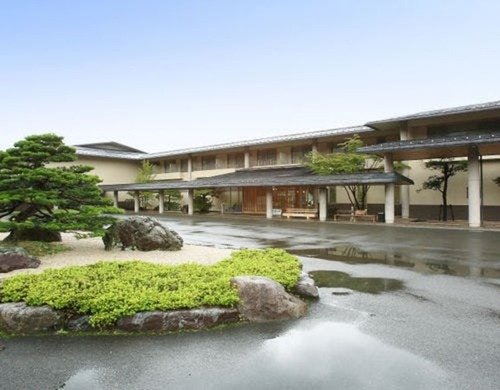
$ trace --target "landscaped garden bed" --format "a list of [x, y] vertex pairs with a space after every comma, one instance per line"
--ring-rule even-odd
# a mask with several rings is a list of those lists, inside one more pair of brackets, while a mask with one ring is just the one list
[[[57, 269], [48, 269], [40, 274], [21, 274], [6, 278], [0, 286], [0, 296], [4, 313], [2, 321], [2, 311], [0, 307], [0, 331], [17, 333], [12, 326], [12, 310], [16, 307], [23, 312], [32, 307], [43, 307], [55, 311], [53, 329], [65, 329], [69, 322], [84, 319], [92, 329], [104, 329], [112, 327], [125, 318], [148, 312], [156, 313], [156, 318], [163, 316], [160, 322], [166, 320], [162, 313], [177, 311], [186, 315], [186, 310], [205, 308], [227, 308], [233, 310], [241, 304], [238, 288], [230, 281], [237, 276], [257, 276], [272, 279], [289, 291], [297, 284], [301, 273], [301, 266], [297, 258], [280, 249], [248, 250], [236, 251], [228, 258], [210, 266], [191, 263], [174, 266], [154, 264], [140, 261], [124, 262], [108, 262], [104, 261], [84, 266], [73, 266]], [[240, 318], [232, 312], [215, 312], [211, 313], [222, 318], [230, 313], [231, 320]], [[24, 303], [24, 306], [16, 306], [7, 302]], [[51, 326], [44, 326], [48, 329], [37, 330], [50, 330]]]

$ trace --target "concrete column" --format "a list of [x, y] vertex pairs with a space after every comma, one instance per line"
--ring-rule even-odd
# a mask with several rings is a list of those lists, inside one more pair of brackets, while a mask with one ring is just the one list
[[318, 153], [318, 144], [316, 140], [314, 140], [312, 144], [312, 152], [314, 153]]
[[[409, 219], [410, 213], [410, 187], [407, 185], [403, 185], [399, 187], [400, 192], [401, 208], [402, 208], [401, 215], [403, 219]], [[411, 139], [411, 135], [408, 126], [407, 122], [404, 122], [400, 128], [400, 140], [405, 141]], [[408, 178], [410, 173], [409, 169], [405, 169], [401, 173]], [[407, 163], [407, 161], [402, 161], [402, 163]]]
[[250, 167], [250, 152], [249, 150], [245, 150], [244, 155], [244, 167], [245, 169], [249, 169]]
[[134, 212], [137, 213], [140, 211], [140, 204], [139, 195], [139, 191], [135, 191], [134, 194]]
[[326, 221], [327, 217], [327, 189], [325, 188], [320, 188], [319, 191], [319, 220], [322, 221]]
[[273, 217], [273, 213], [272, 194], [272, 187], [267, 187], [266, 190], [266, 218], [268, 219], [272, 219]]
[[164, 190], [160, 190], [159, 193], [159, 213], [162, 214], [164, 213], [164, 199], [165, 201], [164, 194]]
[[194, 213], [194, 191], [193, 189], [189, 189], [188, 192], [188, 215], [193, 215]]
[[192, 180], [192, 173], [193, 169], [192, 156], [189, 156], [188, 159], [188, 180]]
[[481, 226], [481, 176], [478, 149], [470, 147], [468, 154], [468, 207], [469, 227], [475, 228]]
[[[410, 217], [410, 190], [409, 185], [402, 185], [398, 188], [400, 188], [401, 211], [401, 215], [403, 219], [409, 219]], [[407, 169], [406, 169], [401, 173], [405, 176], [408, 177], [409, 174]]]
[[118, 207], [118, 191], [113, 191], [113, 201], [114, 207]]
[[[385, 185], [385, 222], [389, 224], [394, 223], [394, 203], [395, 185], [391, 183]], [[387, 174], [394, 171], [393, 158], [392, 154], [388, 154], [384, 156], [384, 170]]]

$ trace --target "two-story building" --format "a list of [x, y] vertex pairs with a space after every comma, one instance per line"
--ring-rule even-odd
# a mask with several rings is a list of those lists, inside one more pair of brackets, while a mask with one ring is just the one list
[[[434, 173], [424, 168], [428, 159], [448, 158], [467, 159], [469, 170], [450, 179], [449, 196], [454, 218], [469, 219], [470, 226], [480, 226], [483, 220], [500, 220], [500, 188], [493, 180], [500, 175], [500, 101], [494, 102], [420, 113], [392, 119], [370, 122], [362, 126], [317, 131], [156, 153], [146, 153], [115, 143], [77, 145], [77, 153], [81, 162], [95, 167], [95, 173], [103, 179], [103, 191], [112, 194], [116, 203], [131, 193], [135, 194], [135, 211], [139, 208], [138, 191], [151, 191], [159, 195], [159, 212], [163, 212], [164, 192], [172, 188], [184, 192], [184, 201], [190, 214], [194, 212], [193, 197], [195, 189], [215, 189], [214, 209], [226, 213], [262, 214], [269, 218], [280, 217], [293, 210], [325, 220], [330, 217], [329, 211], [350, 208], [344, 185], [371, 185], [368, 195], [368, 215], [383, 212], [387, 223], [395, 222], [393, 217], [437, 219], [439, 213], [440, 195], [437, 191], [422, 190], [422, 183]], [[385, 171], [372, 171], [348, 175], [315, 175], [302, 166], [306, 153], [315, 152], [324, 154], [338, 151], [338, 144], [357, 133], [367, 145], [360, 151], [381, 156], [384, 160]], [[137, 170], [145, 159], [155, 165], [155, 180], [151, 183], [134, 183]], [[393, 170], [393, 161], [403, 161], [411, 167], [400, 174]]]

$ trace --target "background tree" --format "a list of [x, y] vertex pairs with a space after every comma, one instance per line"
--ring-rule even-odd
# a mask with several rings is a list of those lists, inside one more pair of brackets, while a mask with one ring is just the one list
[[219, 198], [221, 193], [220, 189], [207, 188], [205, 189], [198, 189], [194, 191], [194, 196], [193, 201], [194, 211], [198, 212], [203, 213], [209, 212], [213, 205], [213, 201], [215, 198]]
[[82, 165], [60, 166], [51, 163], [68, 163], [76, 160], [75, 149], [64, 144], [63, 138], [53, 134], [33, 135], [15, 143], [13, 148], [0, 152], [0, 231], [9, 231], [10, 233], [6, 240], [61, 241], [60, 231], [79, 230], [90, 231], [97, 235], [103, 233], [104, 226], [113, 222], [114, 218], [102, 213], [113, 213], [121, 211], [111, 206], [112, 201], [101, 196], [102, 192], [97, 185], [100, 181], [99, 177], [86, 174], [94, 168]]
[[[154, 181], [155, 176], [154, 171], [154, 165], [147, 160], [143, 160], [140, 168], [138, 169], [136, 177], [136, 183], [148, 183]], [[139, 191], [139, 204], [142, 209], [148, 209], [152, 207], [152, 203], [155, 196], [154, 194], [148, 191]], [[134, 192], [129, 192], [129, 196], [134, 196]]]
[[182, 197], [180, 190], [170, 189], [168, 189], [164, 191], [164, 195], [165, 203], [164, 201], [165, 208], [166, 210], [171, 211], [175, 211], [180, 209]]
[[446, 158], [444, 158], [437, 160], [430, 160], [425, 163], [426, 168], [431, 170], [438, 171], [438, 174], [429, 176], [425, 182], [424, 182], [421, 190], [433, 190], [441, 192], [442, 201], [442, 205], [439, 217], [444, 221], [447, 221], [448, 200], [447, 199], [448, 186], [450, 178], [456, 175], [456, 174], [467, 170], [467, 161], [457, 161]]
[[[381, 163], [382, 159], [375, 155], [370, 155], [357, 153], [357, 150], [365, 144], [363, 142], [358, 135], [354, 135], [339, 145], [342, 151], [325, 155], [317, 153], [309, 153], [306, 157], [306, 164], [314, 173], [323, 175], [340, 174], [349, 174], [362, 172], [368, 170], [378, 170], [382, 169]], [[343, 185], [350, 203], [355, 209], [360, 210], [366, 209], [367, 205], [367, 196], [370, 186], [366, 184]]]

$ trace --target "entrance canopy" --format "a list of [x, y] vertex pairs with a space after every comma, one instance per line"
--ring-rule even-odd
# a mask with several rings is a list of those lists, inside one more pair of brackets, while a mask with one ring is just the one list
[[266, 187], [297, 186], [314, 186], [321, 187], [342, 185], [363, 184], [375, 185], [394, 184], [406, 185], [414, 184], [412, 180], [396, 172], [384, 173], [386, 172], [373, 171], [353, 174], [319, 175], [312, 173], [307, 167], [280, 167], [282, 168], [243, 169], [232, 173], [186, 181], [158, 181], [147, 183], [113, 184], [99, 186], [104, 191], [156, 191], [170, 189], [187, 190], [191, 189], [212, 188], [243, 187]]

